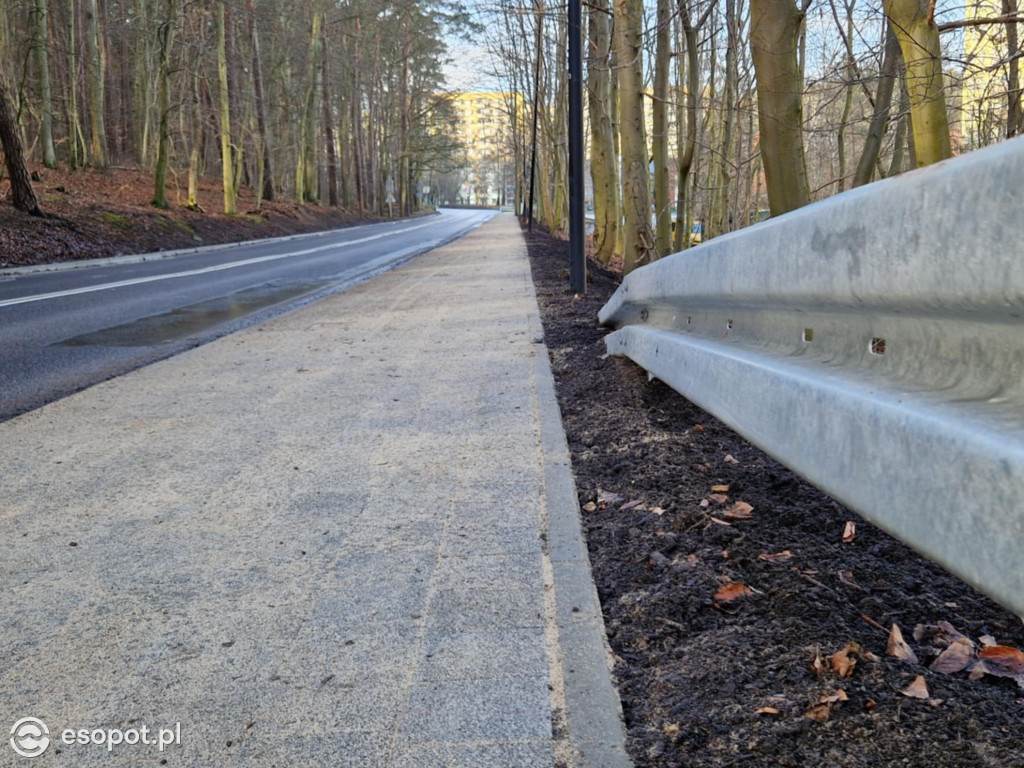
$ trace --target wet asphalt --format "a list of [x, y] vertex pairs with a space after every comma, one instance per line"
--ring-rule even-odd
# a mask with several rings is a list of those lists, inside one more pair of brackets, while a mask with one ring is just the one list
[[442, 210], [439, 215], [221, 248], [210, 248], [163, 258], [126, 257], [107, 263], [41, 272], [0, 271], [0, 421], [34, 409], [86, 387], [175, 354], [347, 288], [368, 277], [454, 239], [491, 218], [492, 211]]

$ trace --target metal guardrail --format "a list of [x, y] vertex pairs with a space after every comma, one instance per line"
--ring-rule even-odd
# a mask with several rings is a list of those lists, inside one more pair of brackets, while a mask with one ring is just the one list
[[1019, 614], [1024, 615], [1024, 204], [1019, 183], [1024, 177], [1024, 137], [897, 178], [862, 187], [648, 265], [630, 274], [599, 314], [601, 322], [619, 329], [605, 339], [610, 353], [627, 356], [838, 500]]

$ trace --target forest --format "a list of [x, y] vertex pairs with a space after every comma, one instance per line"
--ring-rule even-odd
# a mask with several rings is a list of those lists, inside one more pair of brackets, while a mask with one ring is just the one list
[[[925, 0], [755, 0], [587, 0], [585, 10], [587, 134], [596, 257], [602, 264], [621, 264], [624, 271], [691, 245], [851, 188], [917, 168], [1019, 134], [1022, 129], [1018, 0], [971, 0], [966, 5]], [[490, 42], [498, 76], [507, 91], [522, 94], [526, 105], [513, 119], [512, 150], [523, 190], [535, 165], [536, 217], [554, 232], [567, 230], [567, 162], [565, 61], [567, 40], [565, 7], [538, 0], [499, 0], [491, 27], [503, 32]]]
[[459, 140], [442, 79], [447, 37], [468, 33], [473, 23], [458, 4], [389, 0], [295, 3], [278, 0], [10, 0], [0, 5], [0, 129], [15, 208], [39, 211], [38, 201], [19, 179], [18, 155], [47, 168], [137, 168], [154, 175], [153, 206], [169, 207], [168, 189], [180, 190], [185, 205], [195, 207], [198, 180], [209, 173], [222, 178], [224, 214], [235, 215], [240, 187], [258, 191], [257, 200], [290, 199], [345, 208], [358, 214], [408, 214], [418, 207], [417, 183], [428, 169], [443, 172], [459, 159]]
[[[439, 0], [320, 0], [299, 4], [273, 0], [7, 0], [0, 8], [0, 132], [14, 207], [39, 213], [23, 157], [43, 168], [136, 168], [153, 175], [153, 206], [197, 206], [198, 179], [216, 174], [223, 190], [222, 214], [236, 214], [239, 189], [252, 191], [258, 201], [284, 198], [369, 215], [404, 216], [424, 207], [430, 179], [456, 179], [466, 166], [466, 139], [444, 78], [450, 41], [463, 37], [490, 52], [491, 78], [505, 99], [504, 163], [515, 183], [507, 198], [521, 214], [530, 200], [536, 217], [552, 232], [567, 231], [567, 7], [544, 0], [496, 0], [467, 7]], [[627, 272], [642, 263], [850, 188], [899, 174], [1018, 134], [1022, 131], [1019, 0], [651, 0], [587, 0], [584, 6], [586, 130], [594, 256]]]

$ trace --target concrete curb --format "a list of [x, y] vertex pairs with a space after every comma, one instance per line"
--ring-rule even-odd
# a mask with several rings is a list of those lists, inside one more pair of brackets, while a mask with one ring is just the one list
[[[631, 768], [632, 763], [626, 751], [621, 704], [610, 674], [610, 657], [599, 599], [593, 581], [587, 549], [582, 530], [575, 483], [546, 346], [540, 343], [534, 357], [536, 390], [540, 420], [544, 478], [543, 494], [548, 520], [546, 556], [550, 559], [554, 586], [561, 669], [564, 692], [565, 720], [572, 768]], [[530, 318], [532, 338], [542, 340], [543, 332], [538, 309], [534, 308]]]

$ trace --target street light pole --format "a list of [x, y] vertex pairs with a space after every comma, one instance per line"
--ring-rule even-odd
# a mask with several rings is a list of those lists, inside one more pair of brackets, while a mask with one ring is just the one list
[[576, 293], [584, 293], [586, 289], [586, 268], [584, 244], [584, 171], [582, 76], [582, 0], [568, 0], [569, 125], [568, 130], [569, 154], [569, 195], [570, 289]]

